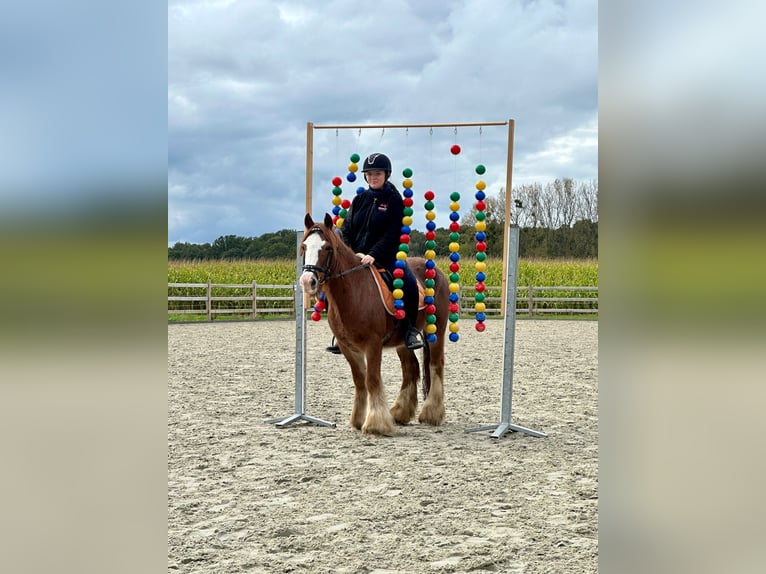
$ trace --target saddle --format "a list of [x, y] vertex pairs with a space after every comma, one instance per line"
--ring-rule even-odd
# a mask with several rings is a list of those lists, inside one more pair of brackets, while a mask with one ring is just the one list
[[[386, 269], [380, 269], [370, 266], [369, 269], [375, 279], [382, 302], [388, 314], [394, 316], [395, 314], [393, 291], [393, 278], [390, 272]], [[420, 281], [421, 280], [417, 280], [418, 290], [418, 309], [421, 310], [425, 308], [424, 299], [424, 288]]]

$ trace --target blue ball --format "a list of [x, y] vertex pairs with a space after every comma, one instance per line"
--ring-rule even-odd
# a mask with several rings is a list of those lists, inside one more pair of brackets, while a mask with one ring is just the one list
[[341, 208], [338, 204], [338, 206], [334, 206], [332, 210], [333, 215], [338, 215], [340, 212]]
[[475, 198], [478, 200], [484, 200], [486, 197], [486, 195], [484, 191], [477, 191], [475, 194]]
[[406, 261], [398, 259], [397, 259], [395, 263], [395, 267], [397, 268], [401, 268], [402, 269], [406, 267]]
[[451, 252], [450, 255], [450, 260], [453, 262], [457, 262], [460, 260], [460, 256], [458, 252]]
[[486, 233], [482, 231], [480, 231], [476, 233], [475, 238], [478, 241], [486, 241]]
[[349, 172], [346, 177], [346, 178], [348, 182], [352, 182], [356, 181], [357, 177], [355, 173], [351, 172]]
[[449, 297], [449, 301], [453, 303], [457, 303], [459, 300], [459, 294], [457, 293], [450, 293]]
[[428, 259], [425, 263], [425, 267], [428, 269], [433, 269], [436, 267], [436, 263], [435, 260], [433, 260]]
[[426, 229], [429, 231], [435, 231], [436, 227], [436, 223], [433, 221], [428, 221], [426, 224]]
[[401, 229], [401, 234], [411, 235], [411, 227], [409, 226], [402, 226]]
[[432, 333], [431, 333], [427, 335], [427, 342], [431, 344], [436, 343], [437, 339], [436, 335]]
[[434, 297], [432, 296], [424, 296], [424, 304], [428, 305], [430, 304], [434, 304]]
[[459, 212], [454, 211], [450, 213], [450, 220], [454, 222], [458, 221], [460, 217]]
[[449, 335], [449, 340], [453, 342], [457, 342], [459, 339], [459, 334], [455, 332], [451, 332]]
[[395, 299], [394, 302], [394, 307], [397, 309], [403, 309], [404, 307], [404, 301], [401, 299]]
[[483, 282], [486, 280], [486, 274], [483, 272], [477, 272], [475, 276], [476, 280], [476, 281]]
[[476, 321], [480, 322], [484, 322], [486, 318], [486, 316], [484, 312], [477, 312], [475, 316]]
[[413, 196], [413, 192], [412, 189], [408, 188], [405, 188], [403, 192], [402, 191], [403, 196], [407, 198], [411, 198]]
[[365, 191], [365, 187], [361, 186], [357, 188], [356, 193], [356, 194], [360, 194], [364, 192]]

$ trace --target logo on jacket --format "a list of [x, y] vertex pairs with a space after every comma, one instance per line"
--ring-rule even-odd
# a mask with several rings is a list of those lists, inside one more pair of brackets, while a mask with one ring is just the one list
[[378, 205], [378, 210], [381, 211], [387, 211], [387, 205], [386, 203], [382, 203]]

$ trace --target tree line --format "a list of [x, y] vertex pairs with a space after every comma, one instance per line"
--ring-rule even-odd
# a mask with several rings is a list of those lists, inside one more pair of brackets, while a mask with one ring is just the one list
[[[523, 258], [598, 258], [598, 184], [596, 180], [579, 183], [570, 179], [558, 179], [548, 184], [527, 184], [514, 187], [512, 195], [511, 224], [520, 228], [519, 256]], [[296, 230], [284, 229], [256, 237], [244, 237], [233, 235], [221, 236], [212, 243], [196, 244], [178, 242], [168, 249], [168, 260], [194, 260], [293, 259], [296, 255]], [[505, 193], [503, 189], [497, 196], [486, 196], [485, 210], [487, 254], [491, 257], [502, 257], [505, 214]], [[473, 252], [477, 210], [471, 197], [471, 210], [460, 219], [460, 237], [461, 251], [464, 256]], [[436, 228], [436, 257], [449, 256], [450, 232], [448, 228]], [[412, 229], [409, 254], [420, 255], [425, 251], [425, 237], [423, 232]]]

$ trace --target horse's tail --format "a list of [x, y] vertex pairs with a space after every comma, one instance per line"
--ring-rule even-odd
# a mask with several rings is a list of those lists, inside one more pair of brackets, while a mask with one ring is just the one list
[[423, 348], [423, 368], [422, 377], [423, 399], [425, 400], [428, 396], [431, 387], [430, 350], [430, 346], [426, 338]]

